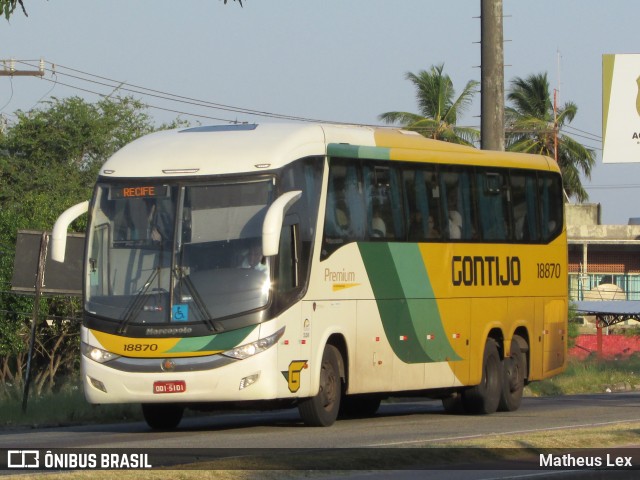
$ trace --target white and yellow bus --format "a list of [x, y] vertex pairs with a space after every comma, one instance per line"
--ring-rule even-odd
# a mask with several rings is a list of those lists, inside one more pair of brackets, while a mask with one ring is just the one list
[[441, 398], [446, 410], [481, 414], [518, 409], [525, 383], [557, 374], [565, 368], [567, 323], [567, 251], [561, 177], [557, 165], [547, 157], [486, 151], [436, 141], [402, 130], [321, 124], [262, 124], [197, 127], [151, 134], [129, 144], [103, 164], [92, 201], [74, 206], [58, 218], [53, 234], [53, 258], [64, 259], [65, 232], [71, 220], [89, 209], [84, 281], [84, 314], [81, 335], [81, 367], [86, 399], [92, 403], [141, 403], [146, 421], [153, 428], [175, 428], [185, 408], [206, 409], [219, 404], [297, 406], [305, 425], [330, 426], [339, 415], [373, 415], [384, 398], [395, 394]]

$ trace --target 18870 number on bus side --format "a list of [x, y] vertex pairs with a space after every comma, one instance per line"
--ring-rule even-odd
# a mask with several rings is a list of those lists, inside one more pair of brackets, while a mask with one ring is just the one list
[[561, 272], [561, 267], [559, 263], [537, 263], [537, 278], [541, 279], [560, 278]]

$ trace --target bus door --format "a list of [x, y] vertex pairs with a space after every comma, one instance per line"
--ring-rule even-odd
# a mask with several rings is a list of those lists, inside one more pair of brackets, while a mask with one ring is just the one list
[[359, 300], [357, 311], [357, 324], [354, 368], [349, 380], [349, 393], [361, 393], [387, 391], [392, 383], [394, 355], [381, 322], [376, 321], [379, 317], [378, 307], [375, 300]]

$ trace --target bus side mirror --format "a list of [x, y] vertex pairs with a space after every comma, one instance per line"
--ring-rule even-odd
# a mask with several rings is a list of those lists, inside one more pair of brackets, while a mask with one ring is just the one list
[[54, 225], [51, 237], [51, 256], [52, 260], [62, 263], [64, 262], [66, 247], [67, 231], [71, 222], [88, 211], [89, 201], [85, 201], [71, 207], [65, 211], [59, 216]]
[[264, 256], [272, 256], [278, 254], [280, 237], [284, 216], [287, 211], [302, 195], [302, 191], [298, 190], [284, 193], [272, 203], [267, 212], [264, 220], [262, 234], [262, 248]]

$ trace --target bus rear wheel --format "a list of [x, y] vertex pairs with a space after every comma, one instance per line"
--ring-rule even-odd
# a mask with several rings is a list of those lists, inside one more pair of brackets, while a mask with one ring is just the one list
[[337, 418], [339, 412], [342, 393], [342, 384], [339, 367], [341, 360], [341, 356], [337, 348], [331, 345], [327, 345], [323, 353], [320, 375], [320, 387], [316, 396], [302, 400], [299, 404], [298, 409], [301, 417], [304, 423], [309, 426], [329, 426], [333, 424]]
[[503, 411], [514, 411], [518, 409], [520, 405], [524, 388], [524, 380], [526, 368], [526, 361], [523, 353], [517, 340], [513, 339], [511, 343], [510, 357], [503, 359], [503, 371], [502, 388], [498, 410]]
[[482, 378], [480, 384], [472, 387], [464, 391], [462, 399], [465, 411], [474, 414], [488, 414], [493, 413], [497, 410], [500, 400], [502, 388], [502, 366], [496, 342], [492, 339], [488, 339], [485, 345], [483, 357], [483, 365]]
[[178, 404], [161, 404], [142, 404], [142, 410], [144, 418], [149, 427], [155, 430], [172, 430], [176, 428], [181, 421], [184, 411], [184, 407]]

